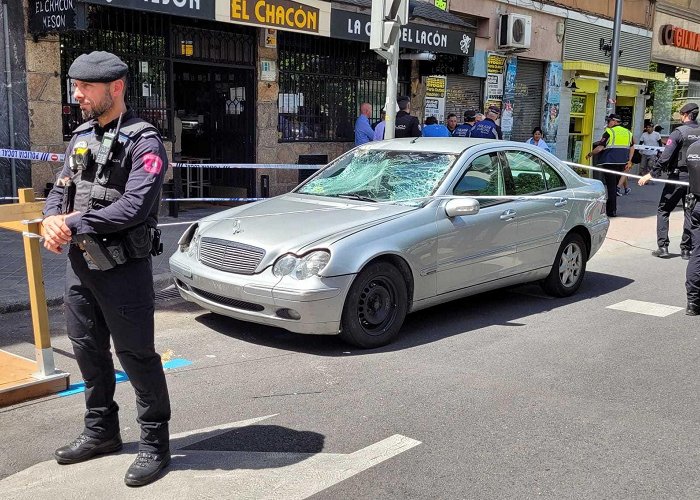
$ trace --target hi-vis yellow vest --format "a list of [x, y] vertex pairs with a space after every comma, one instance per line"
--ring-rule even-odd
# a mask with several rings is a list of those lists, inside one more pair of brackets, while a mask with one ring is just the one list
[[626, 164], [629, 158], [629, 149], [632, 143], [633, 137], [631, 132], [622, 126], [618, 125], [612, 128], [606, 128], [605, 131], [608, 135], [608, 141], [604, 149], [601, 153], [600, 164]]

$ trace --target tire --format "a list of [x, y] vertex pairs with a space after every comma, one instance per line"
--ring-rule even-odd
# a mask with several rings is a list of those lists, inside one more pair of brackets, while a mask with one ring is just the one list
[[576, 292], [582, 283], [585, 274], [587, 259], [587, 252], [585, 244], [582, 237], [575, 233], [569, 233], [563, 241], [558, 251], [550, 273], [541, 283], [542, 287], [546, 293], [558, 297], [566, 297], [570, 296]]
[[389, 344], [397, 335], [407, 314], [408, 304], [408, 295], [406, 286], [403, 276], [397, 268], [387, 262], [378, 262], [369, 265], [358, 274], [351, 287], [345, 301], [341, 321], [340, 337], [346, 342], [355, 346], [363, 348], [375, 348]]

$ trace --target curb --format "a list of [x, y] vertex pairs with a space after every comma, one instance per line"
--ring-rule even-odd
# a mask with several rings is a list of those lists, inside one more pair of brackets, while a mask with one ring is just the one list
[[[16, 312], [22, 311], [30, 309], [30, 304], [28, 296], [14, 302], [0, 303], [0, 314]], [[154, 289], [156, 292], [171, 285], [173, 281], [171, 273], [167, 272], [154, 275], [153, 277]], [[47, 306], [50, 308], [58, 306], [63, 304], [63, 291], [59, 295], [47, 296], [46, 299]]]

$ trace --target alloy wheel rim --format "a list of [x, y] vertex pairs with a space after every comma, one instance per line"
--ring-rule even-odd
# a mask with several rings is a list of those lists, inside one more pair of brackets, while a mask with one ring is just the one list
[[573, 286], [578, 282], [581, 273], [583, 262], [581, 248], [577, 245], [570, 242], [562, 253], [559, 266], [559, 274], [560, 282], [564, 287], [569, 288]]
[[363, 288], [357, 304], [357, 313], [360, 324], [365, 332], [369, 335], [379, 335], [383, 333], [388, 325], [392, 323], [396, 315], [397, 304], [396, 303], [396, 290], [393, 284], [389, 280], [379, 277], [368, 281]]

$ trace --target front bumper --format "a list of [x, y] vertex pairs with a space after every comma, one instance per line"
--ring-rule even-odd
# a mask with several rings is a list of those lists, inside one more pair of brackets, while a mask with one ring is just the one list
[[[242, 275], [223, 272], [203, 265], [181, 252], [177, 252], [169, 259], [170, 266], [177, 288], [184, 299], [193, 302], [210, 311], [244, 321], [278, 327], [297, 333], [327, 335], [338, 334], [344, 302], [354, 275], [347, 275], [327, 278], [315, 277], [304, 280], [296, 280], [287, 276], [281, 279], [274, 276], [270, 267], [256, 275]], [[293, 319], [298, 313], [299, 319]]]

